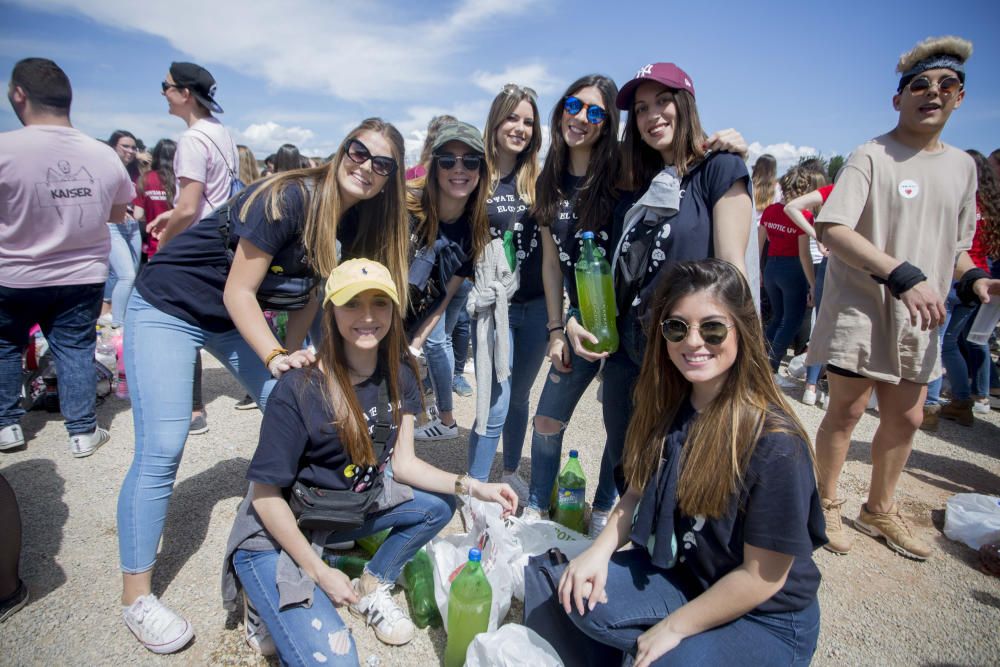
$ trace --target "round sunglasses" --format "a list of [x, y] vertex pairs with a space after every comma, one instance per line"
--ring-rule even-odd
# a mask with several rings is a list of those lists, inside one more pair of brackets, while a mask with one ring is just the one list
[[[958, 77], [952, 76], [947, 76], [939, 81], [937, 84], [939, 92], [942, 96], [950, 96], [958, 92], [962, 87], [961, 81]], [[927, 76], [922, 76], [914, 79], [910, 82], [909, 87], [912, 94], [917, 95], [922, 94], [931, 88], [932, 83]]]
[[394, 158], [386, 156], [373, 156], [368, 148], [359, 139], [351, 139], [348, 145], [346, 153], [349, 158], [355, 163], [361, 165], [371, 159], [371, 167], [373, 172], [381, 176], [390, 176], [397, 168], [397, 164]]
[[589, 123], [595, 125], [601, 124], [607, 117], [607, 113], [605, 109], [599, 105], [587, 104], [575, 96], [567, 96], [563, 103], [563, 110], [571, 116], [579, 114], [582, 109], [586, 108], [586, 118]]
[[455, 168], [460, 159], [463, 166], [467, 171], [478, 171], [483, 156], [476, 154], [469, 154], [458, 156], [448, 153], [434, 155], [434, 158], [440, 167], [447, 171]]
[[735, 325], [717, 321], [703, 322], [697, 325], [691, 325], [681, 319], [669, 318], [661, 322], [661, 333], [666, 340], [671, 343], [680, 343], [686, 340], [690, 329], [696, 329], [704, 342], [709, 345], [720, 345], [726, 340], [728, 333]]

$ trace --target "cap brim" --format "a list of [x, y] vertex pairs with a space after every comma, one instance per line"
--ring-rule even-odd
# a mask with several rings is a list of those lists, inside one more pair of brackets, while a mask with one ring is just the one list
[[651, 79], [632, 79], [623, 86], [619, 91], [616, 97], [615, 104], [618, 109], [626, 111], [629, 110], [636, 88], [642, 83]]
[[395, 288], [388, 288], [383, 282], [372, 280], [361, 280], [363, 281], [354, 282], [342, 288], [325, 298], [324, 303], [330, 301], [336, 306], [342, 306], [359, 294], [367, 290], [376, 290], [390, 297], [398, 307], [399, 301]]
[[189, 89], [197, 100], [212, 112], [217, 113], [225, 113], [221, 107], [217, 102], [197, 93], [193, 90]]

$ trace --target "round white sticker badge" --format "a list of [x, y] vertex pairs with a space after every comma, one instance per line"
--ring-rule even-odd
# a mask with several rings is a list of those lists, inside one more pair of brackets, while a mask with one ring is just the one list
[[898, 186], [898, 190], [901, 196], [907, 199], [914, 199], [919, 193], [919, 185], [913, 180], [907, 179], [900, 182]]

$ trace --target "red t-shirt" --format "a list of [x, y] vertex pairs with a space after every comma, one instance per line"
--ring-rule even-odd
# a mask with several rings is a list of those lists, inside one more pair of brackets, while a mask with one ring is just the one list
[[982, 213], [978, 193], [976, 199], [976, 227], [971, 248], [968, 252], [969, 256], [977, 267], [989, 273], [990, 271], [987, 260], [986, 247], [983, 236], [985, 229], [986, 220]]
[[[784, 213], [784, 204], [777, 203], [769, 206], [763, 212], [760, 223], [765, 228], [769, 242], [768, 251], [768, 257], [797, 257], [799, 253], [798, 246], [798, 237], [805, 233]], [[813, 217], [810, 211], [803, 211], [803, 215], [811, 225]]]
[[[173, 208], [172, 203], [168, 200], [167, 193], [163, 187], [158, 173], [151, 170], [143, 177], [135, 203], [144, 210], [145, 220], [143, 224], [147, 224], [153, 220], [162, 213]], [[149, 236], [143, 248], [147, 255], [152, 256], [156, 251], [158, 244], [155, 238]]]
[[825, 203], [830, 195], [834, 187], [833, 183], [821, 187], [816, 190], [819, 192], [822, 198], [822, 201]]

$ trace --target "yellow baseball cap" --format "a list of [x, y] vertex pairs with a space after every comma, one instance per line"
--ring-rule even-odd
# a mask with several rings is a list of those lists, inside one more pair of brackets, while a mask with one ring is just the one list
[[357, 258], [340, 263], [328, 278], [325, 289], [324, 304], [331, 301], [337, 306], [341, 306], [360, 293], [372, 289], [380, 291], [387, 295], [399, 306], [399, 300], [395, 284], [389, 271], [384, 265], [372, 260], [361, 258]]

